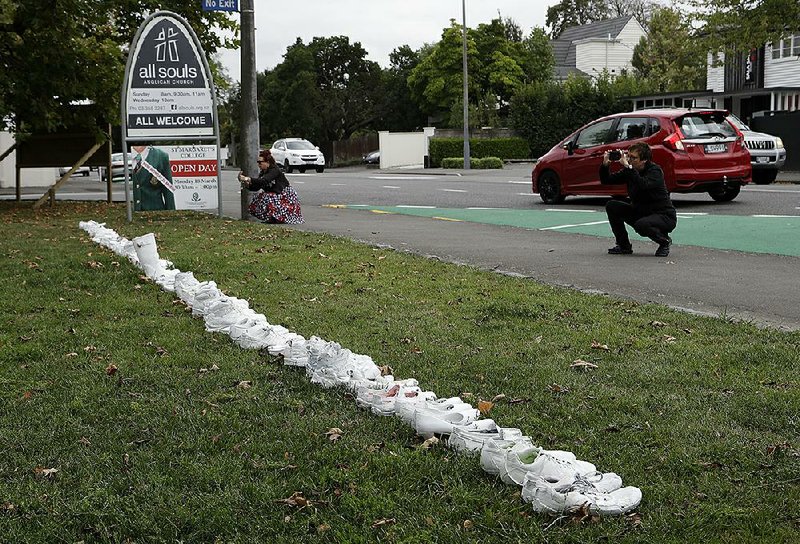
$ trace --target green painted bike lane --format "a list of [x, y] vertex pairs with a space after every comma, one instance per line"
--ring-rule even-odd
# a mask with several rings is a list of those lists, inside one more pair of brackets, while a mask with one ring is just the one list
[[[691, 214], [679, 212], [677, 228], [671, 235], [675, 244], [745, 252], [800, 256], [800, 216], [746, 216]], [[536, 210], [467, 208], [463, 209], [444, 208], [371, 206], [367, 205], [344, 205], [339, 207], [369, 211], [376, 213], [394, 213], [450, 221], [459, 221], [582, 234], [608, 238], [612, 238], [604, 211]], [[628, 230], [633, 240], [646, 240]]]

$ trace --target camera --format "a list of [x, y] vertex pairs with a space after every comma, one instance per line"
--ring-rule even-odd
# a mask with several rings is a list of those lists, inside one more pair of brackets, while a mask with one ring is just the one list
[[622, 152], [619, 150], [611, 150], [608, 156], [610, 161], [618, 161], [620, 160], [622, 156]]

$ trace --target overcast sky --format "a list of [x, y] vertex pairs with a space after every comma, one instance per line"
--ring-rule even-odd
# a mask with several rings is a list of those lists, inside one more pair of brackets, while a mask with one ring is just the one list
[[[426, 43], [433, 43], [439, 41], [443, 29], [449, 26], [451, 17], [462, 22], [462, 0], [301, 0], [278, 2], [254, 0], [256, 24], [256, 62], [258, 72], [273, 68], [282, 61], [287, 48], [299, 37], [307, 44], [315, 37], [348, 36], [351, 43], [360, 42], [368, 54], [368, 58], [377, 62], [384, 68], [389, 66], [389, 55], [395, 48], [407, 44], [414, 50]], [[555, 4], [559, 0], [466, 0], [466, 25], [471, 28], [496, 18], [499, 11], [502, 18], [512, 17], [526, 34], [535, 26], [544, 26], [548, 7]], [[225, 50], [219, 53], [231, 79], [238, 81], [240, 76], [240, 56], [238, 50]]]

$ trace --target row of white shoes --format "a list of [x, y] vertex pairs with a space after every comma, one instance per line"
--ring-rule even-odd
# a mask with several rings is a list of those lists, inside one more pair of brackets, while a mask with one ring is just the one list
[[313, 336], [308, 339], [279, 325], [271, 325], [264, 315], [255, 312], [246, 300], [225, 295], [213, 281], [198, 281], [191, 272], [182, 272], [172, 267], [172, 263], [159, 258], [152, 233], [129, 241], [100, 223], [80, 222], [80, 227], [89, 233], [94, 241], [127, 258], [164, 289], [175, 293], [191, 310], [193, 315], [204, 319], [206, 331], [228, 334], [233, 342], [245, 349], [266, 349], [270, 354], [282, 356], [285, 365], [303, 367], [312, 382], [327, 388], [343, 387], [352, 393], [358, 406], [382, 416], [396, 416], [410, 426], [422, 437], [446, 436], [446, 445], [455, 450], [479, 455], [481, 467], [507, 484], [521, 486], [523, 499], [537, 512], [552, 514], [567, 514], [577, 511], [600, 515], [618, 515], [632, 511], [640, 504], [642, 496], [639, 488], [622, 486], [622, 480], [616, 473], [600, 473], [593, 464], [576, 458], [571, 452], [536, 447], [519, 429], [499, 427], [492, 419], [482, 419], [479, 410], [458, 397], [439, 399], [434, 392], [423, 390], [415, 379], [398, 379], [384, 374], [368, 355], [356, 354], [336, 343]]

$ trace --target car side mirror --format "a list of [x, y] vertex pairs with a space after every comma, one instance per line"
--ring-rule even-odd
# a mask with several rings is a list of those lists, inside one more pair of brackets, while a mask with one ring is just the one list
[[572, 155], [574, 152], [575, 146], [573, 141], [570, 141], [562, 146], [562, 148], [568, 152], [568, 155]]

